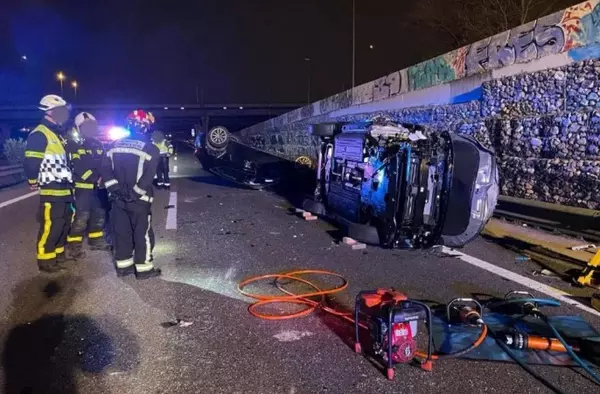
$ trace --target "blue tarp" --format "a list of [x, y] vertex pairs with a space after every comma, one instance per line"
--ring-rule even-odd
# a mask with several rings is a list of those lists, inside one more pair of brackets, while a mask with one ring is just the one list
[[[436, 352], [445, 353], [453, 353], [468, 347], [477, 339], [481, 332], [479, 327], [467, 327], [459, 325], [448, 325], [445, 318], [440, 316], [433, 316], [433, 333]], [[512, 327], [523, 333], [548, 337], [553, 337], [547, 325], [539, 319], [528, 318], [522, 319], [521, 315], [513, 317], [496, 313], [490, 313], [484, 316], [485, 321], [491, 331], [497, 333], [509, 331]], [[569, 344], [584, 339], [600, 343], [600, 334], [580, 316], [556, 316], [548, 318]], [[561, 366], [572, 366], [576, 365], [566, 353], [561, 353], [541, 351], [526, 351], [514, 350], [515, 355], [527, 364], [547, 364]], [[483, 343], [476, 349], [461, 358], [467, 359], [514, 362], [512, 358], [500, 347], [492, 335], [488, 334]]]

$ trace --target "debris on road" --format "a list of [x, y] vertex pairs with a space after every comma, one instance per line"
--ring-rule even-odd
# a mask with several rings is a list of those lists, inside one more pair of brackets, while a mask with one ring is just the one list
[[295, 208], [294, 212], [300, 217], [301, 217], [306, 221], [313, 221], [318, 219], [318, 217], [312, 214], [312, 213], [299, 208]]
[[531, 259], [530, 257], [522, 255], [515, 257], [515, 261], [519, 263], [522, 262], [530, 261]]
[[164, 207], [166, 208], [164, 209], [168, 209], [176, 207], [173, 205], [168, 205]]
[[346, 245], [350, 246], [353, 250], [362, 250], [366, 249], [367, 245], [363, 243], [361, 243], [349, 237], [343, 237], [342, 242]]
[[305, 337], [309, 337], [315, 334], [311, 333], [313, 332], [305, 331], [290, 330], [288, 331], [283, 331], [273, 336], [275, 338], [281, 342], [290, 342], [297, 341]]
[[594, 244], [587, 244], [583, 245], [580, 245], [571, 247], [571, 250], [578, 251], [586, 250], [591, 249], [595, 249], [598, 247]]
[[347, 245], [351, 246], [357, 243], [357, 241], [349, 237], [343, 237], [343, 243]]
[[560, 276], [554, 272], [547, 269], [543, 269], [540, 271], [533, 271], [532, 274], [534, 276], [542, 276], [552, 278], [556, 278], [560, 279]]
[[194, 324], [194, 322], [192, 321], [187, 321], [179, 318], [174, 321], [166, 322], [161, 324], [162, 327], [167, 328], [176, 326], [181, 327], [188, 327]]

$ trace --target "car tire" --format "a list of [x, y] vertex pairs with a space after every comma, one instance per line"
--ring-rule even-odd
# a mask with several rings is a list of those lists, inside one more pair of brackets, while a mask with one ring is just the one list
[[229, 132], [225, 127], [221, 126], [216, 126], [210, 130], [207, 134], [206, 139], [206, 143], [215, 149], [219, 150], [224, 148], [228, 145], [230, 140], [230, 136]]
[[335, 123], [322, 123], [320, 124], [316, 124], [310, 125], [310, 131], [313, 136], [326, 137], [331, 137], [338, 133], [341, 129], [339, 124]]

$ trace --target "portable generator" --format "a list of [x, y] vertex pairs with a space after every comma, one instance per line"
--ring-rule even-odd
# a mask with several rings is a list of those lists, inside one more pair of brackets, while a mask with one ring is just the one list
[[419, 321], [424, 321], [428, 329], [428, 343], [427, 356], [420, 365], [422, 369], [431, 370], [432, 353], [433, 349], [432, 324], [432, 316], [430, 308], [424, 303], [409, 299], [403, 293], [390, 289], [379, 289], [368, 291], [362, 291], [356, 296], [355, 309], [355, 349], [356, 353], [363, 353], [359, 335], [360, 322], [365, 320], [370, 333], [372, 355], [381, 361], [386, 366], [387, 378], [391, 380], [394, 378], [394, 364], [405, 364], [410, 362], [415, 358], [417, 351], [416, 339]]

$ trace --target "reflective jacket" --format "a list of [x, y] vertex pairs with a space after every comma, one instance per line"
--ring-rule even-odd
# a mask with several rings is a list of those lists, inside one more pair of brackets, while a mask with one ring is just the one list
[[27, 147], [25, 153], [25, 158], [24, 167], [29, 184], [33, 185], [36, 184], [40, 187], [40, 196], [43, 201], [60, 201], [64, 200], [73, 201], [72, 190], [72, 173], [65, 148], [65, 141], [55, 130], [55, 126], [49, 122], [44, 121], [36, 127], [29, 135], [27, 139]]
[[94, 189], [100, 177], [100, 170], [103, 158], [104, 150], [103, 144], [98, 140], [94, 138], [86, 138], [81, 145], [74, 144], [70, 145], [71, 149], [67, 149], [70, 157], [71, 165], [73, 172], [73, 178], [75, 189]]
[[154, 146], [155, 144], [159, 150], [161, 158], [162, 157], [169, 157], [173, 154], [174, 150], [173, 151], [173, 146], [170, 142], [165, 139], [160, 142], [154, 142]]
[[142, 136], [134, 135], [132, 137], [115, 141], [108, 149], [103, 159], [100, 174], [104, 184], [113, 199], [129, 202], [140, 202], [151, 203], [153, 199], [153, 180], [156, 173], [160, 153], [157, 147]]

